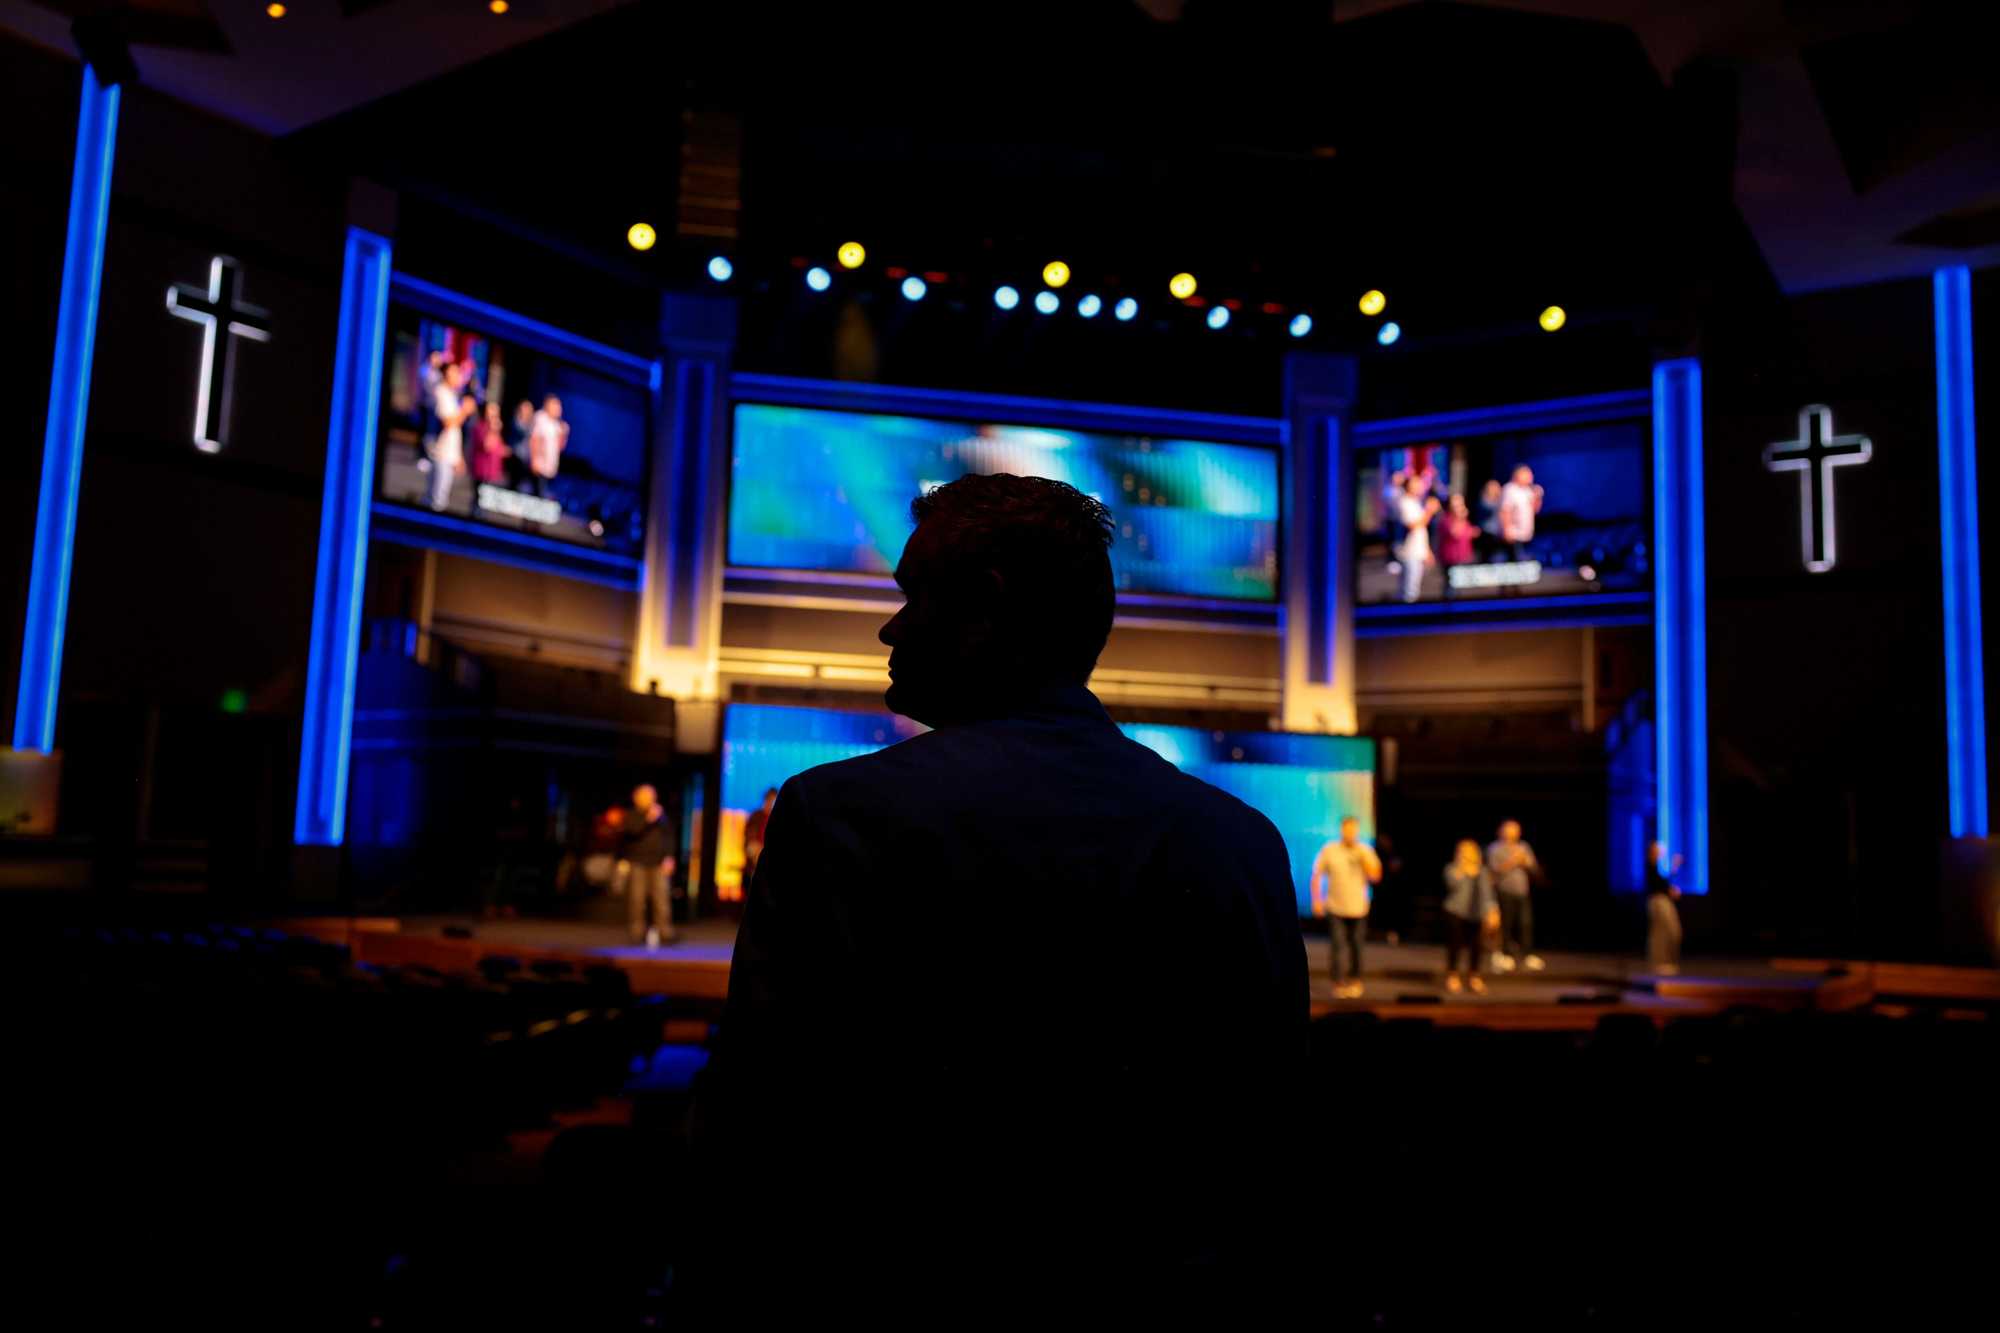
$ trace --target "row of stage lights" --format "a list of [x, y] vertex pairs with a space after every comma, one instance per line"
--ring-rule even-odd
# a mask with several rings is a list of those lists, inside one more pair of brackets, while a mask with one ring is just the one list
[[[1039, 314], [1052, 317], [1063, 308], [1059, 292], [1073, 276], [1067, 262], [1053, 259], [1042, 270], [1044, 289], [1034, 295], [1031, 306]], [[1180, 272], [1168, 280], [1169, 295], [1185, 304], [1197, 295], [1199, 282], [1191, 272]], [[857, 270], [867, 261], [866, 248], [852, 240], [839, 246], [835, 260], [843, 270]], [[1360, 297], [1356, 306], [1365, 317], [1376, 318], [1385, 312], [1388, 300], [1383, 292], [1372, 288]], [[925, 299], [930, 285], [922, 276], [906, 274], [898, 287], [905, 300], [915, 303]], [[811, 291], [822, 294], [831, 288], [834, 275], [824, 266], [814, 265], [805, 269], [804, 282]], [[992, 299], [999, 311], [1010, 312], [1021, 306], [1022, 292], [1011, 284], [996, 286]], [[1562, 306], [1550, 305], [1539, 314], [1537, 323], [1544, 332], [1555, 333], [1565, 326], [1568, 317]], [[728, 283], [734, 276], [734, 263], [726, 256], [716, 255], [707, 262], [707, 275], [717, 283]], [[627, 240], [637, 251], [649, 250], [657, 240], [653, 227], [643, 222], [632, 225]], [[1078, 298], [1074, 308], [1080, 319], [1093, 319], [1105, 309], [1105, 302], [1093, 292]], [[1225, 302], [1210, 307], [1204, 321], [1211, 330], [1222, 330], [1232, 322], [1232, 307]], [[1403, 335], [1399, 322], [1386, 319], [1376, 327], [1375, 340], [1383, 347], [1395, 345]], [[1297, 311], [1285, 324], [1292, 338], [1305, 338], [1315, 326], [1311, 314]], [[1110, 306], [1114, 320], [1129, 323], [1139, 313], [1139, 302], [1127, 295]], [[1266, 312], [1281, 314], [1283, 308], [1267, 304]]]

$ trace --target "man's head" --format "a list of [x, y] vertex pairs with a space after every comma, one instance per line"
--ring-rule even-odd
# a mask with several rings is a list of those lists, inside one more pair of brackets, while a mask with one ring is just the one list
[[552, 394], [545, 397], [542, 410], [550, 417], [554, 419], [560, 419], [562, 415], [562, 404], [560, 398]]
[[880, 640], [891, 648], [888, 707], [933, 727], [993, 714], [1024, 693], [1053, 684], [1084, 684], [1108, 638], [1115, 607], [1115, 591], [1109, 558], [1113, 518], [1102, 504], [1060, 481], [993, 473], [963, 477], [921, 495], [911, 506], [916, 526], [895, 573], [907, 603], [880, 631]]
[[529, 400], [523, 399], [518, 405], [515, 413], [517, 422], [526, 422], [532, 419], [535, 411], [533, 403]]
[[469, 363], [459, 362], [449, 364], [445, 370], [445, 380], [448, 385], [455, 390], [461, 388], [466, 384], [469, 374]]
[[1353, 845], [1359, 841], [1359, 824], [1358, 819], [1352, 816], [1342, 818], [1339, 827], [1341, 841], [1346, 844]]
[[657, 805], [657, 791], [651, 784], [641, 784], [634, 789], [632, 795], [633, 806], [640, 811], [649, 811]]
[[1510, 819], [1500, 823], [1498, 834], [1501, 841], [1507, 843], [1515, 843], [1521, 839], [1522, 831], [1518, 821]]
[[1515, 485], [1524, 487], [1532, 486], [1534, 478], [1532, 469], [1526, 465], [1516, 466], [1511, 477]]
[[1412, 496], [1420, 496], [1427, 487], [1427, 482], [1423, 474], [1413, 473], [1405, 477], [1404, 486], [1405, 493]]

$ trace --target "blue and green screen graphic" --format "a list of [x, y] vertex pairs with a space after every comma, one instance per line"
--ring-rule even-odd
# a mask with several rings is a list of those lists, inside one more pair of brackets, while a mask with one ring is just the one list
[[[1220, 732], [1187, 727], [1126, 723], [1120, 730], [1179, 768], [1231, 794], [1266, 815], [1281, 832], [1289, 853], [1295, 894], [1302, 915], [1309, 913], [1308, 885], [1312, 862], [1322, 844], [1337, 837], [1340, 819], [1351, 814], [1359, 821], [1363, 840], [1374, 841], [1374, 777], [1377, 743], [1371, 738], [1271, 732]], [[761, 800], [762, 793], [807, 768], [883, 748], [922, 731], [922, 726], [885, 712], [858, 712], [758, 704], [732, 704], [726, 710], [722, 765], [723, 845], [718, 867], [740, 867], [742, 822]]]
[[1279, 455], [1263, 447], [747, 403], [736, 408], [727, 561], [737, 567], [880, 574], [892, 572], [911, 529], [910, 504], [924, 490], [967, 474], [1002, 472], [1062, 480], [1107, 504], [1118, 524], [1110, 556], [1119, 592], [1272, 602], [1278, 593]]

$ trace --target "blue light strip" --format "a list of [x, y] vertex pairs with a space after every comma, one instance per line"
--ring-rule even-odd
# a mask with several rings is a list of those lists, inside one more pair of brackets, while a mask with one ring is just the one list
[[1355, 423], [1352, 427], [1356, 448], [1365, 449], [1431, 441], [1440, 436], [1480, 435], [1539, 429], [1645, 416], [1652, 406], [1645, 390], [1632, 390]]
[[338, 846], [343, 838], [370, 508], [391, 270], [391, 247], [388, 239], [352, 226], [347, 235], [336, 350], [294, 835], [298, 845]]
[[733, 401], [937, 417], [972, 416], [975, 420], [1028, 423], [1047, 428], [1103, 430], [1278, 447], [1282, 441], [1282, 425], [1277, 419], [1204, 413], [1057, 399], [1009, 396], [963, 391], [807, 379], [740, 372], [730, 376], [729, 389]]
[[1985, 837], [1989, 829], [1976, 450], [1977, 443], [1972, 352], [1970, 272], [1966, 266], [1952, 266], [1934, 272], [1934, 293], [1940, 496], [1940, 542], [1944, 620], [1949, 824], [1952, 837]]
[[118, 87], [101, 85], [92, 66], [84, 65], [38, 505], [13, 738], [13, 747], [47, 752], [53, 749], [72, 557], [120, 95]]
[[375, 501], [372, 506], [373, 516], [383, 527], [376, 530], [375, 537], [409, 546], [434, 548], [563, 576], [584, 579], [627, 590], [638, 588], [640, 558], [592, 548], [511, 529], [391, 502]]
[[529, 346], [548, 354], [570, 360], [621, 381], [656, 389], [660, 370], [658, 363], [404, 273], [393, 274], [391, 293], [397, 301], [439, 318], [476, 326], [481, 331]]
[[1655, 555], [1656, 735], [1658, 750], [1658, 837], [1668, 856], [1685, 858], [1678, 882], [1685, 893], [1702, 894], [1709, 890], [1709, 868], [1705, 566], [1701, 367], [1696, 359], [1680, 359], [1656, 364], [1653, 377]]

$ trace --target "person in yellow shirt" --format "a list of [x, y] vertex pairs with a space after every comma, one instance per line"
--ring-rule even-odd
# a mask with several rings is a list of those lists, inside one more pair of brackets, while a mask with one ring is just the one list
[[[1363, 938], [1374, 885], [1382, 881], [1382, 864], [1374, 849], [1359, 839], [1359, 821], [1350, 815], [1340, 822], [1340, 837], [1323, 845], [1315, 859], [1310, 886], [1313, 915], [1329, 918], [1333, 996], [1336, 1000], [1358, 998], [1364, 993], [1361, 979]], [[1343, 966], [1343, 945], [1348, 965]]]

